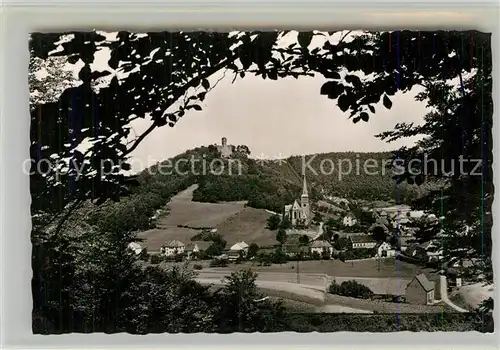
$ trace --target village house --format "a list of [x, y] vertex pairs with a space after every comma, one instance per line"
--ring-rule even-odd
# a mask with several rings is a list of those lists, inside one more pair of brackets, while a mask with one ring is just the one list
[[321, 255], [324, 254], [328, 254], [331, 256], [333, 252], [333, 248], [331, 244], [329, 242], [322, 240], [319, 240], [312, 242], [310, 246], [310, 254], [317, 253]]
[[437, 262], [441, 261], [444, 257], [444, 251], [442, 248], [433, 246], [426, 251], [427, 259], [428, 262]]
[[380, 243], [376, 246], [377, 252], [376, 256], [381, 258], [384, 257], [394, 257], [396, 252], [395, 251], [395, 250], [390, 244], [386, 242], [381, 242], [383, 243]]
[[471, 269], [481, 261], [478, 259], [461, 259], [456, 257], [451, 259], [445, 266], [447, 267], [446, 271], [446, 275], [448, 279], [448, 285], [452, 287], [461, 287], [467, 277], [470, 277]]
[[234, 260], [238, 259], [239, 256], [244, 257], [247, 255], [249, 246], [246, 242], [242, 241], [238, 242], [231, 246], [229, 250], [228, 255], [229, 260]]
[[303, 180], [303, 189], [302, 194], [300, 199], [300, 203], [296, 200], [291, 204], [285, 206], [284, 211], [284, 216], [291, 222], [292, 226], [300, 225], [307, 226], [311, 223], [311, 213], [308, 192], [305, 174]]
[[409, 223], [410, 223], [411, 220], [409, 219], [408, 215], [405, 214], [401, 212], [394, 217], [393, 222], [393, 228], [397, 228], [403, 225], [403, 226]]
[[434, 292], [435, 288], [434, 283], [429, 281], [427, 277], [423, 273], [414, 277], [407, 286], [405, 290], [405, 295], [408, 302], [412, 304], [428, 305], [434, 303]]
[[443, 257], [443, 251], [440, 246], [439, 243], [433, 240], [432, 240], [419, 244], [413, 244], [408, 247], [405, 252], [405, 255], [425, 262], [440, 261]]
[[348, 213], [343, 219], [342, 221], [343, 225], [347, 227], [351, 227], [357, 224], [357, 220], [353, 213]]
[[135, 242], [132, 242], [128, 244], [128, 248], [133, 251], [136, 255], [139, 255], [142, 251], [143, 249], [139, 243]]
[[178, 240], [172, 240], [164, 245], [160, 250], [160, 252], [167, 256], [173, 256], [184, 253], [185, 249], [185, 244]]
[[370, 235], [350, 235], [349, 238], [350, 244], [352, 249], [371, 249], [376, 247], [377, 243], [375, 239]]
[[427, 254], [425, 249], [419, 245], [417, 244], [410, 244], [406, 250], [405, 253], [406, 256], [423, 261], [427, 261]]

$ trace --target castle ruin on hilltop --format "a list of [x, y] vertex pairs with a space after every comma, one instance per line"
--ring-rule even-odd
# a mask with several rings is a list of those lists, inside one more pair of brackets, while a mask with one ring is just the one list
[[217, 145], [217, 149], [219, 153], [220, 153], [222, 158], [227, 158], [231, 156], [233, 152], [233, 146], [227, 144], [227, 139], [226, 137], [222, 137], [222, 143], [221, 145]]

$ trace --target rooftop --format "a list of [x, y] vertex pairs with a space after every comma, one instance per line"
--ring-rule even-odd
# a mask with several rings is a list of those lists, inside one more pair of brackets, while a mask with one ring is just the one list
[[330, 242], [320, 240], [312, 242], [311, 247], [312, 248], [329, 248], [333, 246], [329, 243]]
[[173, 240], [169, 242], [168, 241], [165, 245], [165, 247], [172, 248], [180, 247], [184, 247], [185, 245], [181, 241], [177, 240]]
[[348, 238], [354, 243], [376, 243], [376, 240], [370, 235], [353, 235]]
[[422, 273], [416, 276], [415, 277], [415, 278], [422, 286], [426, 292], [430, 291], [435, 289], [434, 284], [434, 283], [429, 281], [425, 274]]

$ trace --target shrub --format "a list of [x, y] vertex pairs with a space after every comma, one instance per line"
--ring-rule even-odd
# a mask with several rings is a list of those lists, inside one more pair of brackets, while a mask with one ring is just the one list
[[268, 218], [267, 223], [267, 228], [272, 231], [274, 231], [278, 229], [281, 222], [281, 217], [278, 215], [272, 215]]
[[283, 264], [288, 262], [288, 257], [281, 249], [277, 249], [272, 255], [271, 258], [271, 262], [275, 264]]
[[374, 257], [376, 254], [376, 250], [374, 249], [367, 248], [364, 248], [360, 249], [351, 249], [346, 251], [344, 257], [345, 260], [354, 260], [370, 258]]
[[194, 264], [193, 268], [196, 270], [202, 270], [203, 268], [204, 267], [200, 264]]
[[228, 260], [226, 259], [215, 259], [210, 262], [210, 267], [227, 267], [228, 265]]
[[174, 257], [174, 261], [177, 262], [182, 262], [187, 256], [187, 254], [183, 253], [181, 254], [176, 254]]
[[152, 255], [151, 258], [151, 264], [159, 264], [163, 259], [164, 258], [160, 255]]
[[329, 293], [344, 296], [358, 298], [364, 298], [362, 299], [370, 298], [374, 293], [368, 287], [353, 280], [349, 281], [344, 281], [339, 286], [336, 282], [332, 282], [328, 289]]

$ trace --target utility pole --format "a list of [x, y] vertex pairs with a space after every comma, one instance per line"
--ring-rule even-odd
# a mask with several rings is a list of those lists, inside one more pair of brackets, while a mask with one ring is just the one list
[[299, 255], [299, 259], [297, 260], [296, 267], [297, 280], [297, 284], [300, 284], [300, 277], [299, 264], [302, 256], [302, 252], [300, 252]]

